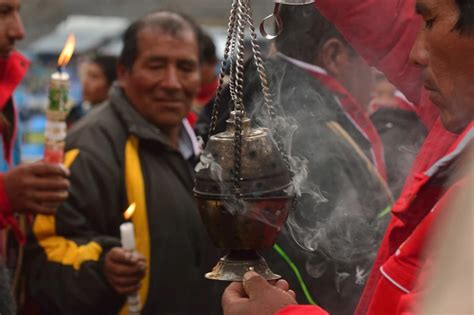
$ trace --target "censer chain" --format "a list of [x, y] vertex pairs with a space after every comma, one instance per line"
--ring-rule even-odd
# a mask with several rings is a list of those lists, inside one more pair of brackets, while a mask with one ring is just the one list
[[219, 113], [219, 105], [221, 100], [226, 68], [230, 66], [230, 78], [229, 87], [235, 115], [234, 151], [233, 186], [236, 195], [238, 196], [239, 192], [241, 177], [241, 154], [243, 122], [245, 111], [243, 101], [244, 79], [244, 38], [246, 26], [250, 28], [251, 43], [254, 60], [258, 73], [264, 98], [264, 108], [269, 116], [270, 122], [275, 128], [272, 133], [279, 152], [282, 156], [291, 177], [294, 175], [281, 137], [279, 133], [276, 129], [276, 122], [277, 116], [273, 106], [270, 92], [269, 83], [257, 38], [256, 32], [253, 22], [250, 0], [233, 0], [228, 26], [228, 31], [219, 80], [219, 84], [212, 112], [209, 134], [209, 138], [214, 133], [216, 126]]

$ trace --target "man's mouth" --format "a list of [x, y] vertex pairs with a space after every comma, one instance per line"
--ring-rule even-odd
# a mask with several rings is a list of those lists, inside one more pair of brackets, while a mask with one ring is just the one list
[[160, 103], [167, 104], [180, 104], [184, 102], [183, 100], [173, 99], [157, 99], [156, 101]]
[[427, 75], [429, 74], [425, 72], [423, 75], [423, 84], [425, 89], [431, 92], [437, 92], [439, 91], [431, 76]]
[[424, 84], [425, 89], [429, 91], [430, 92], [438, 92], [438, 90], [432, 86], [430, 85]]
[[433, 84], [429, 81], [425, 80], [424, 84], [424, 88], [427, 90], [431, 92], [438, 92], [438, 90], [435, 86], [434, 84]]

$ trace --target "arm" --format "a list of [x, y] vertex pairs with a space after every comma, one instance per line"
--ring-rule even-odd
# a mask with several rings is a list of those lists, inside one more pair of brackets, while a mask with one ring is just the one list
[[103, 274], [103, 266], [106, 254], [112, 247], [121, 246], [117, 231], [110, 227], [118, 226], [114, 220], [121, 220], [112, 211], [120, 207], [119, 175], [111, 170], [110, 166], [99, 158], [85, 151], [71, 150], [66, 153], [66, 165], [71, 167], [71, 185], [69, 198], [58, 210], [56, 216], [36, 216], [33, 226], [33, 239], [27, 254], [30, 287], [32, 295], [44, 308], [50, 314], [96, 314], [104, 311], [104, 306], [107, 313], [118, 310], [123, 299], [115, 293]]
[[23, 243], [25, 238], [15, 218], [14, 213], [54, 214], [58, 205], [66, 199], [68, 194], [69, 181], [66, 179], [69, 173], [64, 167], [57, 165], [52, 165], [42, 162], [27, 164], [23, 164], [0, 174], [0, 229], [11, 227], [17, 239]]
[[330, 314], [323, 309], [317, 306], [313, 305], [292, 305], [287, 307], [286, 307], [278, 311], [275, 315], [328, 315]]
[[225, 290], [222, 297], [222, 304], [224, 315], [239, 315], [243, 314], [248, 315], [291, 315], [328, 315], [328, 313], [320, 307], [312, 305], [296, 305], [295, 294], [289, 287], [288, 283], [284, 280], [279, 280], [272, 285], [256, 273], [251, 271], [245, 274], [242, 283], [233, 282]]

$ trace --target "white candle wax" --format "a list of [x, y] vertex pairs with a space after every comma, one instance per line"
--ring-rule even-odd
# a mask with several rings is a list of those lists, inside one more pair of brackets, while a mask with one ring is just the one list
[[69, 79], [70, 78], [68, 73], [64, 71], [56, 71], [51, 75], [51, 79], [53, 80], [62, 81], [68, 81]]
[[133, 223], [129, 222], [126, 222], [122, 224], [121, 223], [120, 228], [122, 246], [124, 249], [131, 250], [135, 250], [135, 243], [134, 228]]

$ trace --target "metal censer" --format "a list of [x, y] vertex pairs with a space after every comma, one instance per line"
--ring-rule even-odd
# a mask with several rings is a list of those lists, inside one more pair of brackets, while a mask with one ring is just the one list
[[[284, 224], [295, 201], [293, 191], [291, 170], [280, 137], [266, 128], [252, 128], [243, 106], [243, 49], [245, 28], [250, 27], [252, 47], [264, 97], [264, 105], [270, 118], [275, 117], [269, 93], [268, 82], [262, 60], [253, 22], [249, 0], [234, 0], [229, 21], [229, 29], [219, 87], [214, 105], [210, 129], [210, 137], [196, 169], [196, 179], [194, 191], [201, 217], [213, 242], [217, 247], [229, 250], [228, 254], [219, 261], [212, 271], [205, 275], [208, 279], [230, 281], [241, 281], [245, 272], [254, 270], [268, 280], [281, 278], [272, 272], [263, 258], [258, 254], [256, 250], [269, 248], [273, 245], [278, 233]], [[230, 92], [232, 99], [232, 111], [227, 123], [226, 131], [212, 136], [216, 123], [224, 76], [224, 70], [228, 65], [231, 69], [230, 80]]]

